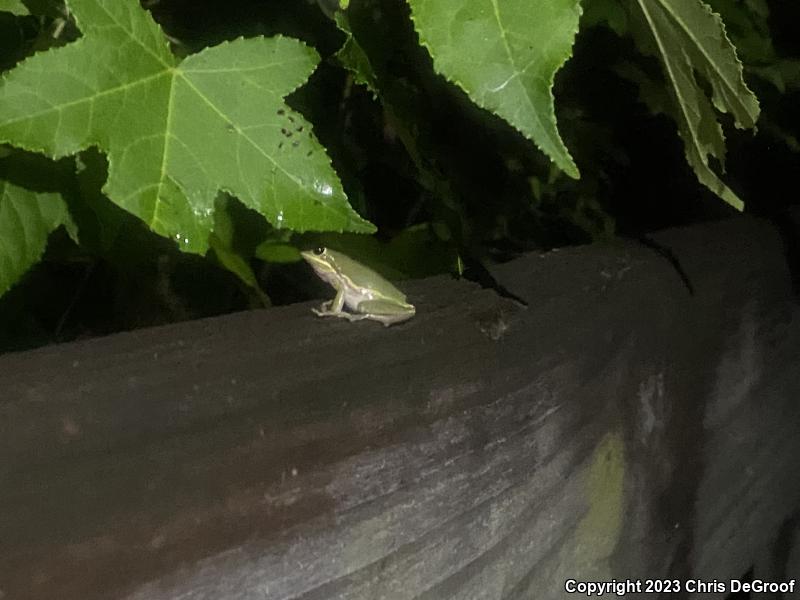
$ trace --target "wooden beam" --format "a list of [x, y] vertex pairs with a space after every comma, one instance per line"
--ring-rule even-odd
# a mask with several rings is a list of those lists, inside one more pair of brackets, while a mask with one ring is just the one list
[[76, 599], [125, 598], [327, 599], [562, 598], [565, 582], [647, 578], [720, 578], [740, 576], [800, 504], [797, 425], [800, 421], [800, 319], [780, 238], [770, 225], [748, 218], [661, 233], [654, 239], [676, 257], [695, 291], [692, 296], [670, 261], [638, 243], [581, 247], [525, 257], [494, 269], [495, 278], [527, 303], [527, 307], [470, 283], [439, 277], [406, 285], [418, 317], [397, 327], [314, 318], [306, 304], [182, 323], [0, 357], [0, 598]]

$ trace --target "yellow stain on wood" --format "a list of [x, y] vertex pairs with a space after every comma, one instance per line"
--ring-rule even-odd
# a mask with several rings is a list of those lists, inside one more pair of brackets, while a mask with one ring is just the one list
[[575, 537], [575, 565], [593, 565], [595, 569], [606, 570], [601, 566], [613, 552], [622, 530], [625, 504], [624, 485], [625, 468], [624, 445], [621, 435], [617, 432], [609, 432], [602, 439], [596, 448], [585, 473], [585, 495], [588, 505], [588, 510], [578, 525]]

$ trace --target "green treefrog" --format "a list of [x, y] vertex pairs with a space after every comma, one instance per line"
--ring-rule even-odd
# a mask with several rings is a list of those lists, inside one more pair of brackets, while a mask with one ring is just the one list
[[[368, 319], [378, 321], [387, 326], [410, 319], [415, 315], [415, 307], [407, 302], [404, 294], [379, 274], [342, 253], [327, 248], [319, 247], [314, 250], [301, 252], [302, 257], [307, 261], [321, 279], [331, 285], [337, 292], [334, 299], [323, 303], [319, 309], [312, 309], [315, 314], [324, 317], [329, 316], [343, 318], [353, 321]], [[345, 306], [350, 311], [344, 311]]]

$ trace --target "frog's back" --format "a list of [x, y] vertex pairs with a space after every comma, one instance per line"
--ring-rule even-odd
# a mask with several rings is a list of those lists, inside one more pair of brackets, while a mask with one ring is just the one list
[[406, 296], [390, 282], [372, 269], [360, 263], [341, 253], [327, 249], [334, 260], [338, 271], [352, 281], [352, 284], [357, 287], [372, 290], [380, 290], [382, 295], [388, 298], [402, 302], [406, 302]]

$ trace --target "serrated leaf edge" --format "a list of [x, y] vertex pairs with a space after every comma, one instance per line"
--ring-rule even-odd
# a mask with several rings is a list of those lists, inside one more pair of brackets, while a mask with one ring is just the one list
[[[428, 42], [424, 40], [416, 19], [412, 5], [411, 7], [411, 18], [421, 46], [425, 47], [433, 61], [436, 72], [448, 81], [457, 86], [466, 94], [471, 101], [484, 110], [497, 116], [530, 141], [544, 154], [568, 175], [575, 179], [580, 179], [580, 172], [563, 140], [558, 136], [554, 145], [560, 147], [564, 152], [567, 162], [566, 166], [559, 164], [560, 160], [545, 149], [540, 142], [488, 106], [485, 102], [474, 97], [464, 86], [461, 82], [440, 71], [436, 66], [436, 60], [433, 52]], [[551, 100], [551, 105], [550, 115], [555, 123], [557, 123], [555, 112], [555, 99], [553, 92], [556, 73], [564, 66], [572, 55], [568, 54], [559, 62], [549, 78], [547, 90]], [[512, 65], [514, 65], [499, 16], [499, 8], [496, 0], [491, 0], [496, 20], [501, 31], [505, 47]], [[526, 67], [520, 71], [519, 68], [504, 84], [522, 74], [528, 68]], [[580, 17], [577, 25], [572, 32], [573, 45], [580, 27]], [[582, 13], [582, 9], [579, 3], [576, 3], [578, 18]], [[541, 126], [542, 122], [538, 112], [534, 110], [537, 119]], [[526, 99], [530, 102], [529, 96], [525, 94]], [[546, 127], [542, 127], [542, 131], [546, 131]], [[410, 6], [411, 0], [408, 0]]]

